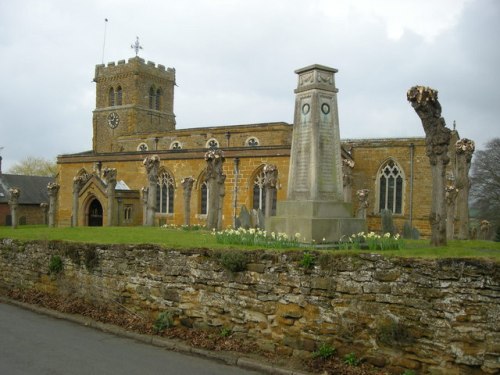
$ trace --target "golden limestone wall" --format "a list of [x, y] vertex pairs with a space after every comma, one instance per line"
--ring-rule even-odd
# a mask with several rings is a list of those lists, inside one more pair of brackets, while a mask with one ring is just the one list
[[[118, 153], [110, 154], [66, 155], [59, 158], [59, 180], [60, 186], [58, 220], [59, 225], [66, 226], [71, 224], [72, 188], [72, 180], [81, 168], [91, 173], [96, 162], [102, 162], [102, 168], [117, 168], [117, 181], [122, 180], [133, 190], [139, 190], [147, 185], [146, 173], [142, 163], [146, 156], [156, 154], [161, 158], [160, 167], [165, 169], [174, 179], [175, 190], [174, 205], [174, 213], [170, 215], [159, 215], [159, 222], [180, 225], [184, 224], [184, 200], [181, 182], [183, 178], [192, 176], [196, 181], [193, 187], [191, 202], [191, 224], [205, 224], [205, 216], [201, 214], [201, 197], [200, 190], [206, 165], [204, 158], [206, 141], [214, 137], [225, 152], [226, 161], [224, 165], [226, 180], [223, 214], [224, 227], [232, 224], [234, 215], [234, 190], [235, 185], [234, 162], [235, 158], [239, 158], [238, 197], [236, 205], [236, 216], [244, 204], [250, 211], [253, 206], [253, 185], [256, 174], [263, 165], [268, 163], [277, 165], [279, 172], [278, 200], [285, 200], [288, 178], [290, 126], [282, 123], [262, 126], [227, 127], [174, 131], [171, 135], [190, 148], [176, 151], [164, 149], [169, 142], [162, 138], [158, 142], [161, 147], [158, 151]], [[412, 225], [425, 237], [431, 233], [428, 218], [431, 200], [431, 179], [429, 162], [425, 152], [425, 140], [421, 138], [402, 139], [347, 140], [342, 143], [345, 149], [350, 151], [354, 160], [352, 198], [354, 215], [359, 205], [355, 194], [358, 189], [369, 189], [368, 227], [370, 231], [381, 231], [377, 172], [387, 160], [392, 159], [400, 167], [403, 178], [403, 194], [402, 213], [393, 216], [398, 231], [402, 232], [404, 223], [412, 221]], [[142, 203], [139, 198], [138, 206], [134, 206], [134, 220], [128, 225], [142, 225]], [[257, 138], [261, 147], [239, 146], [251, 137]], [[411, 169], [411, 152], [413, 146], [413, 180]], [[86, 225], [83, 216], [78, 225]], [[106, 202], [101, 202], [106, 213]], [[230, 136], [228, 141], [227, 136], [228, 131]]]
[[[85, 169], [89, 174], [93, 171], [95, 163], [100, 161], [103, 168], [116, 168], [118, 181], [123, 180], [131, 190], [139, 190], [147, 185], [147, 175], [142, 162], [147, 155], [157, 154], [160, 158], [160, 169], [164, 168], [173, 177], [175, 189], [174, 202], [174, 213], [170, 215], [158, 215], [158, 222], [179, 225], [184, 224], [184, 204], [183, 189], [181, 182], [183, 178], [192, 176], [196, 181], [193, 187], [191, 199], [191, 224], [205, 224], [205, 215], [201, 215], [201, 195], [200, 191], [206, 164], [203, 151], [184, 153], [168, 151], [152, 153], [120, 155], [60, 157], [58, 182], [61, 186], [59, 193], [58, 210], [58, 226], [71, 226], [72, 204], [72, 193], [73, 179], [81, 169]], [[274, 150], [265, 152], [247, 149], [236, 151], [229, 151], [225, 153], [226, 161], [224, 165], [224, 171], [226, 178], [223, 214], [224, 227], [233, 224], [235, 175], [234, 171], [234, 158], [239, 157], [238, 198], [236, 206], [238, 215], [242, 204], [251, 210], [253, 203], [253, 182], [256, 174], [266, 163], [278, 165], [280, 186], [277, 196], [278, 200], [286, 199], [286, 183], [288, 179], [288, 157], [289, 151], [285, 149]], [[83, 194], [94, 194], [98, 197], [103, 207], [104, 219], [103, 225], [107, 225], [106, 212], [108, 204], [97, 189]], [[140, 201], [138, 206], [134, 206], [134, 221], [129, 224], [142, 225], [142, 205]], [[84, 218], [85, 207], [80, 206], [79, 225], [86, 225]], [[83, 197], [79, 202], [86, 202]]]
[[[353, 171], [353, 197], [354, 207], [358, 207], [355, 192], [360, 189], [369, 189], [369, 207], [367, 212], [368, 228], [376, 231], [381, 229], [381, 218], [379, 208], [379, 199], [377, 174], [382, 166], [387, 160], [392, 159], [400, 166], [404, 177], [402, 214], [393, 214], [394, 223], [401, 233], [405, 220], [409, 222], [411, 217], [413, 227], [417, 228], [422, 236], [430, 236], [429, 216], [431, 201], [431, 172], [429, 162], [425, 152], [425, 140], [421, 138], [409, 138], [407, 139], [382, 139], [360, 140], [346, 140], [343, 144], [346, 149], [350, 150], [355, 163]], [[413, 144], [413, 191], [411, 191], [411, 149]]]

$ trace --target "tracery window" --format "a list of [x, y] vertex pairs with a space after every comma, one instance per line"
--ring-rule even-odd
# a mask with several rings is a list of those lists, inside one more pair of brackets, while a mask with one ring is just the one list
[[[253, 209], [259, 210], [259, 209], [265, 212], [266, 200], [266, 190], [264, 184], [264, 172], [262, 167], [256, 175], [253, 184], [253, 203], [252, 205]], [[272, 207], [274, 211], [276, 208], [276, 194], [273, 199]]]
[[403, 190], [403, 185], [404, 181], [402, 171], [398, 165], [394, 160], [390, 159], [382, 166], [378, 174], [379, 194], [379, 212], [383, 210], [389, 210], [395, 214], [402, 214]]
[[174, 211], [174, 181], [171, 175], [168, 172], [164, 171], [159, 174], [157, 189], [157, 202], [156, 206], [157, 212], [161, 213], [172, 214]]

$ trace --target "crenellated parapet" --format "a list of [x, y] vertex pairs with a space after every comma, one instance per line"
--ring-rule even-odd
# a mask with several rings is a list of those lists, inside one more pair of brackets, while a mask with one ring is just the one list
[[120, 60], [116, 62], [109, 62], [106, 64], [96, 64], [94, 82], [100, 82], [112, 79], [113, 80], [117, 80], [121, 78], [139, 73], [145, 74], [165, 80], [170, 81], [175, 81], [175, 68], [167, 68], [161, 64], [156, 64], [151, 61], [146, 61], [139, 57], [134, 57], [127, 60]]

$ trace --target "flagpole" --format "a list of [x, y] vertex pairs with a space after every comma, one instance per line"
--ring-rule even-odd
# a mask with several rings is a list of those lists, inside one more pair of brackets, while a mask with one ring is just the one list
[[105, 17], [104, 32], [104, 39], [103, 43], [102, 60], [102, 64], [104, 64], [104, 56], [106, 40], [106, 35], [108, 19], [106, 18]]

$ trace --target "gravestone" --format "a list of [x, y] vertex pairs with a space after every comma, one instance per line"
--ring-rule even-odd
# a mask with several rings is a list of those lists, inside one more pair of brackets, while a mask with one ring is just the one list
[[338, 70], [320, 65], [313, 65], [297, 70], [298, 86], [296, 90], [294, 124], [288, 182], [287, 200], [278, 202], [276, 216], [271, 218], [266, 225], [269, 232], [285, 233], [290, 236], [300, 233], [302, 242], [336, 242], [344, 235], [348, 235], [366, 230], [366, 220], [352, 217], [352, 205], [344, 201], [342, 164], [337, 104], [337, 91], [334, 76]]
[[240, 225], [237, 227], [241, 227], [245, 229], [249, 229], [251, 225], [251, 219], [250, 214], [248, 210], [245, 205], [243, 205], [240, 210], [240, 213], [238, 218], [239, 224]]

